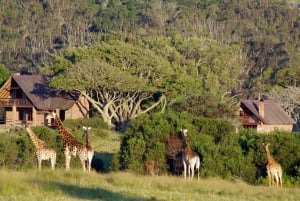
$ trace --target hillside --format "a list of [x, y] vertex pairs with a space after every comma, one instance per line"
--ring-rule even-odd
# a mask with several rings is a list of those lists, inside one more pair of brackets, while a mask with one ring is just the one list
[[85, 1], [79, 0], [73, 1], [67, 0], [61, 5], [59, 0], [46, 1], [26, 1], [21, 4], [17, 0], [0, 2], [0, 15], [2, 23], [1, 27], [0, 48], [1, 52], [0, 61], [12, 71], [35, 73], [41, 68], [52, 64], [54, 57], [61, 54], [64, 49], [68, 48], [90, 46], [102, 40], [108, 35], [114, 32], [118, 32], [126, 36], [132, 36], [145, 38], [149, 37], [172, 36], [179, 34], [186, 38], [193, 37], [214, 39], [224, 44], [236, 43], [240, 45], [247, 57], [244, 61], [245, 69], [240, 76], [240, 82], [244, 81], [241, 86], [246, 94], [252, 94], [260, 87], [258, 78], [263, 76], [263, 83], [269, 85], [280, 84], [285, 86], [293, 84], [291, 80], [284, 80], [280, 72], [288, 68], [288, 74], [292, 74], [299, 66], [299, 30], [300, 22], [299, 15], [300, 9], [293, 8], [290, 1], [268, 0], [263, 2], [250, 0], [239, 1], [235, 0], [205, 0], [201, 1], [191, 0], [187, 1], [173, 0], [167, 2], [159, 0], [152, 0], [144, 2], [134, 0], [124, 1], [109, 0], [105, 1]]

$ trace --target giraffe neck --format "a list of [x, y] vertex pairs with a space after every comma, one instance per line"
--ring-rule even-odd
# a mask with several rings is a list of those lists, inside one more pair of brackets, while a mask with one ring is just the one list
[[269, 150], [268, 147], [266, 147], [266, 151], [268, 163], [271, 164], [272, 164], [276, 163]]
[[196, 156], [196, 154], [190, 147], [187, 141], [186, 137], [184, 137], [183, 140], [183, 149], [184, 153], [188, 159], [189, 158]]
[[40, 140], [34, 133], [31, 128], [27, 127], [26, 126], [26, 130], [29, 135], [30, 138], [36, 149], [39, 149], [44, 147], [45, 145], [44, 141]]
[[66, 129], [63, 123], [59, 117], [57, 115], [55, 118], [55, 121], [58, 127], [58, 130], [60, 134], [61, 135], [63, 140], [66, 141], [67, 139], [74, 138], [72, 134]]
[[88, 131], [86, 129], [85, 133], [86, 141], [86, 145], [89, 146], [90, 146], [90, 143], [88, 137]]

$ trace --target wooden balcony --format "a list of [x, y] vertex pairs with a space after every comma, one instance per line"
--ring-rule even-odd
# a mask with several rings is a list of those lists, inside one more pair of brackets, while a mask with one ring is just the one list
[[31, 102], [27, 99], [1, 99], [0, 97], [0, 107], [10, 107], [14, 106], [19, 107], [32, 107], [32, 106]]
[[255, 126], [259, 124], [259, 122], [257, 122], [249, 116], [247, 115], [245, 115], [242, 117], [243, 121], [243, 125], [246, 126]]

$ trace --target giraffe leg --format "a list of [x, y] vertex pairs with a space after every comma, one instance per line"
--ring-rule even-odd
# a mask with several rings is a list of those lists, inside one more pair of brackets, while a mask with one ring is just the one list
[[271, 182], [270, 186], [273, 186], [274, 184], [274, 175], [272, 173], [270, 174]]
[[280, 187], [282, 187], [282, 181], [283, 183], [282, 178], [282, 171], [281, 167], [280, 167], [278, 175], [279, 177]]
[[279, 181], [280, 183], [279, 176], [278, 172], [274, 174], [274, 175], [276, 182], [276, 186], [279, 187]]
[[187, 178], [190, 179], [190, 173], [191, 175], [190, 170], [190, 166], [188, 162], [187, 163]]
[[280, 187], [282, 187], [282, 175], [281, 174], [279, 175]]
[[52, 153], [54, 154], [52, 155], [50, 161], [51, 159], [51, 166], [52, 170], [55, 170], [56, 160], [56, 153]]
[[200, 168], [200, 159], [198, 156], [196, 164], [197, 174], [197, 180], [199, 180]]
[[38, 169], [41, 170], [42, 159], [40, 158], [38, 158]]
[[69, 170], [70, 168], [71, 155], [67, 155], [65, 156], [66, 166], [66, 170]]
[[88, 170], [90, 173], [91, 169], [91, 165], [94, 154], [94, 151], [89, 151], [88, 154]]
[[194, 172], [193, 174], [193, 170], [192, 167], [193, 167], [191, 163], [189, 161], [189, 163], [188, 166], [189, 164], [188, 168], [189, 172], [188, 170], [189, 174], [189, 179], [192, 180]]
[[194, 174], [194, 163], [190, 165], [192, 166], [190, 167], [191, 171], [191, 180], [193, 180]]
[[183, 161], [184, 172], [183, 172], [185, 180], [186, 178], [186, 172], [187, 170], [186, 163], [187, 162]]
[[271, 174], [269, 170], [268, 170], [267, 174], [268, 173], [269, 186], [271, 186], [271, 181], [272, 177], [271, 179]]
[[81, 158], [81, 162], [83, 169], [83, 171], [86, 172], [86, 160], [82, 159]]

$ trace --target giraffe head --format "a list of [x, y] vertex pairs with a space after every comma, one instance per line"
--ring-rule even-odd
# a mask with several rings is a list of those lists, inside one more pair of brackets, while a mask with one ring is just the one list
[[187, 135], [188, 129], [184, 128], [179, 131], [181, 131], [182, 145], [182, 149], [184, 149], [185, 150], [188, 146], [187, 139]]
[[271, 143], [262, 142], [264, 143], [262, 143], [265, 149], [267, 149], [270, 144]]
[[28, 122], [27, 121], [24, 125], [25, 128], [29, 128], [30, 126]]
[[54, 117], [56, 117], [56, 113], [54, 112], [49, 113], [46, 117], [46, 119], [56, 118]]
[[182, 135], [185, 137], [187, 137], [187, 135], [188, 129], [183, 128], [183, 129], [180, 130]]
[[83, 125], [83, 130], [86, 131], [90, 130], [91, 128], [92, 127], [84, 126]]

